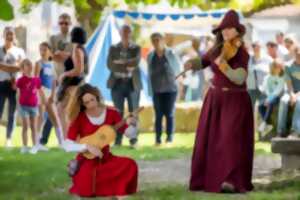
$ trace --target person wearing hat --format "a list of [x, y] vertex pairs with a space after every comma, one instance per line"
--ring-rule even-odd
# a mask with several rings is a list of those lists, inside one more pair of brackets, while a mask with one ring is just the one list
[[234, 10], [230, 10], [225, 15], [221, 23], [213, 31], [216, 37], [215, 45], [205, 54], [201, 57], [189, 60], [185, 64], [185, 69], [198, 70], [210, 66], [214, 74], [211, 85], [204, 100], [196, 134], [195, 143], [192, 159], [190, 184], [189, 186], [190, 190], [195, 191], [202, 190], [208, 192], [246, 192], [252, 190], [253, 186], [251, 182], [253, 163], [254, 141], [254, 132], [253, 113], [250, 96], [247, 91], [246, 86], [247, 70], [249, 55], [244, 46], [242, 38], [246, 31], [245, 27], [239, 22], [239, 16]]

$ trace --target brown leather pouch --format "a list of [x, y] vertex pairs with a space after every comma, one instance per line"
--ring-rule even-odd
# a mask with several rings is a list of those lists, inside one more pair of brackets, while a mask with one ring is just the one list
[[72, 177], [78, 172], [80, 165], [79, 161], [75, 159], [71, 160], [70, 160], [68, 164], [68, 173], [70, 177]]

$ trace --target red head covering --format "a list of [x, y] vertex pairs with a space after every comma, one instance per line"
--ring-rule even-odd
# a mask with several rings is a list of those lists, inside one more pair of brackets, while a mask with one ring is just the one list
[[239, 16], [237, 12], [233, 10], [229, 10], [225, 15], [222, 20], [220, 24], [214, 29], [212, 30], [213, 34], [215, 34], [220, 31], [226, 28], [236, 28], [238, 32], [242, 35], [244, 35], [246, 30], [245, 26], [241, 24], [240, 24], [239, 20]]

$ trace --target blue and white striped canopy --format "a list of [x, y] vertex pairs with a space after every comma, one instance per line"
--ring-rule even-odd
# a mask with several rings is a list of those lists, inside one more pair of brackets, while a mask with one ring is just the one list
[[155, 19], [161, 21], [166, 19], [169, 18], [175, 21], [181, 19], [185, 19], [187, 20], [192, 19], [197, 17], [200, 18], [208, 18], [206, 17], [218, 18], [222, 17], [227, 11], [228, 10], [221, 10], [205, 12], [196, 12], [176, 13], [157, 13], [141, 12], [131, 11], [117, 10], [113, 12], [113, 15], [117, 18], [124, 18], [127, 16], [131, 17], [133, 19], [138, 19], [151, 20]]

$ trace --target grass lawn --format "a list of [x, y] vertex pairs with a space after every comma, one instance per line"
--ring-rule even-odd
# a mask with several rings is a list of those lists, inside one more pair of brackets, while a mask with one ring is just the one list
[[[20, 154], [18, 148], [21, 144], [20, 137], [20, 127], [18, 127], [14, 135], [13, 142], [17, 147], [9, 150], [0, 147], [0, 200], [12, 200], [16, 199], [24, 200], [47, 199], [51, 200], [68, 199], [76, 199], [68, 194], [68, 188], [70, 185], [70, 178], [67, 176], [66, 169], [67, 162], [75, 155], [70, 153], [66, 153], [59, 149], [55, 148], [56, 141], [52, 133], [49, 143], [51, 148], [50, 152], [44, 152], [33, 155], [28, 154], [24, 155]], [[299, 191], [300, 185], [300, 181], [292, 181], [283, 187], [275, 187], [275, 189], [263, 190], [252, 192], [246, 195], [221, 195], [198, 193], [192, 193], [187, 191], [187, 187], [183, 185], [173, 185], [171, 182], [170, 185], [153, 186], [149, 186], [149, 189], [143, 190], [129, 199], [139, 199], [147, 200], [158, 199], [165, 200], [170, 199], [174, 200], [199, 199], [215, 200], [222, 199], [262, 199], [268, 200], [279, 199], [300, 199], [300, 195]], [[142, 134], [139, 138], [140, 147], [136, 150], [129, 149], [127, 139], [125, 139], [125, 146], [120, 148], [112, 148], [114, 154], [121, 155], [125, 155], [133, 158], [137, 160], [159, 160], [182, 157], [191, 155], [194, 138], [194, 134], [176, 134], [175, 138], [174, 147], [163, 147], [157, 148], [153, 147], [154, 134]], [[266, 143], [256, 143], [256, 154], [270, 154], [270, 145]], [[0, 146], [4, 145], [4, 129], [0, 127]]]
[[[138, 160], [160, 160], [167, 159], [176, 158], [187, 155], [191, 155], [195, 137], [193, 133], [187, 134], [176, 134], [174, 138], [174, 143], [172, 147], [166, 147], [162, 146], [161, 148], [154, 147], [154, 134], [147, 133], [139, 135], [139, 146], [137, 150], [133, 150], [128, 148], [129, 144], [128, 139], [124, 137], [124, 147], [118, 148], [112, 148], [113, 153], [117, 155], [123, 155], [131, 157]], [[255, 148], [256, 154], [271, 154], [270, 144], [268, 143], [256, 142]], [[21, 127], [17, 127], [14, 133], [13, 138], [13, 145], [17, 147], [17, 148], [21, 146], [22, 142], [21, 141]], [[53, 148], [57, 147], [57, 141], [53, 130], [50, 136], [49, 141], [47, 146]], [[5, 130], [1, 125], [0, 130], [0, 148], [4, 146], [5, 140]], [[63, 155], [68, 156], [68, 153]], [[31, 139], [28, 140], [31, 141]]]
[[151, 187], [145, 191], [141, 191], [129, 200], [300, 200], [300, 190], [299, 192], [300, 185], [300, 181], [292, 180], [280, 188], [262, 190], [258, 190], [245, 194], [212, 194], [200, 192], [191, 192], [187, 191], [188, 186], [177, 185], [165, 186], [161, 186]]

